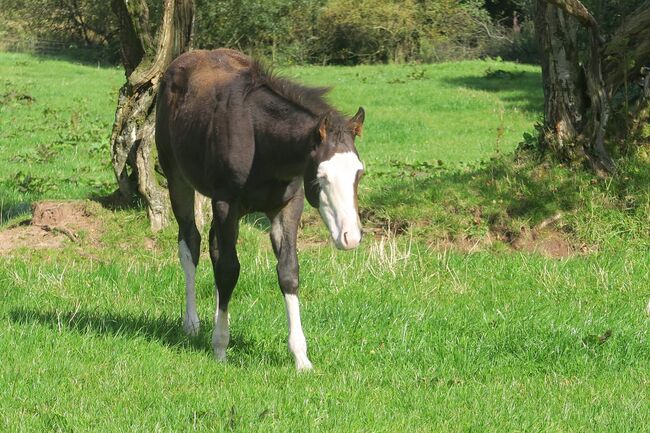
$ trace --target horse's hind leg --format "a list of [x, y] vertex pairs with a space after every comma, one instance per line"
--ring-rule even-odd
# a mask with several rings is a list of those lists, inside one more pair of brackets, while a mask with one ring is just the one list
[[213, 266], [216, 289], [216, 307], [212, 343], [214, 355], [218, 360], [225, 361], [226, 357], [226, 349], [230, 340], [228, 309], [228, 305], [233, 291], [238, 279], [240, 270], [240, 264], [237, 256], [236, 245], [238, 234], [239, 215], [236, 204], [221, 200], [213, 199], [213, 220], [210, 232], [210, 254]]
[[195, 276], [199, 258], [201, 237], [195, 223], [194, 205], [195, 195], [194, 189], [183, 179], [168, 177], [169, 191], [173, 211], [179, 226], [178, 240], [179, 244], [179, 257], [185, 276], [186, 308], [183, 323], [183, 329], [188, 336], [197, 336], [200, 328], [200, 323], [196, 307]]
[[303, 331], [301, 321], [298, 296], [299, 282], [299, 267], [296, 248], [298, 227], [303, 207], [303, 200], [299, 197], [295, 197], [282, 209], [276, 213], [269, 213], [268, 216], [271, 221], [271, 231], [270, 236], [274, 252], [278, 261], [277, 266], [278, 281], [284, 297], [289, 331], [288, 342], [289, 351], [293, 354], [297, 370], [308, 370], [313, 367], [307, 356], [307, 344]]

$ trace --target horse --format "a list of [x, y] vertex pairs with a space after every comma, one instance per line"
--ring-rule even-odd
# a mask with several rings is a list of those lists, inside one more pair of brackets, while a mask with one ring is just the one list
[[364, 166], [355, 147], [355, 138], [361, 135], [365, 114], [361, 106], [353, 117], [347, 118], [323, 99], [329, 88], [305, 86], [280, 77], [257, 61], [237, 51], [225, 49], [191, 51], [180, 56], [171, 63], [161, 79], [156, 106], [155, 139], [160, 165], [167, 180], [172, 210], [178, 225], [179, 259], [185, 275], [186, 309], [182, 328], [190, 337], [198, 335], [200, 323], [196, 309], [195, 274], [199, 259], [201, 238], [196, 226], [194, 210], [195, 190], [211, 199], [213, 217], [209, 234], [209, 249], [216, 289], [216, 303], [212, 347], [216, 359], [224, 361], [230, 337], [228, 306], [240, 273], [236, 244], [240, 219], [250, 212], [262, 212], [270, 219], [270, 239], [277, 262], [277, 277], [285, 303], [288, 326], [288, 346], [298, 370], [312, 369], [302, 328], [298, 295], [299, 285], [299, 266], [296, 247], [298, 227], [306, 199], [311, 206], [318, 209], [336, 247], [343, 250], [353, 249], [360, 244], [362, 236], [357, 193]]

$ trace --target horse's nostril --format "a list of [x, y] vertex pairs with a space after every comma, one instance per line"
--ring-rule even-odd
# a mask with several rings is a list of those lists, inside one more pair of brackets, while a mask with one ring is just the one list
[[348, 232], [344, 232], [343, 235], [344, 242], [347, 246], [348, 242], [348, 238], [347, 240]]

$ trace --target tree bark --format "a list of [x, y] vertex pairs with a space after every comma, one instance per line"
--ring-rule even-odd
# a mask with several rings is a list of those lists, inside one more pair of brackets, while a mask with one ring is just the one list
[[166, 222], [169, 211], [167, 192], [157, 181], [154, 168], [155, 158], [154, 136], [156, 95], [158, 90], [158, 83], [166, 68], [173, 59], [190, 48], [193, 20], [193, 0], [165, 0], [163, 17], [156, 43], [150, 33], [148, 9], [145, 0], [112, 0], [112, 7], [119, 20], [122, 59], [126, 74], [127, 80], [120, 90], [111, 140], [113, 168], [117, 179], [120, 193], [125, 197], [132, 197], [137, 191], [145, 200], [152, 230], [156, 231], [162, 228]]
[[[542, 67], [545, 101], [545, 135], [541, 140], [554, 152], [564, 158], [571, 160], [587, 158], [593, 167], [611, 172], [615, 170], [614, 162], [605, 148], [605, 135], [610, 113], [610, 102], [603, 78], [602, 71], [601, 48], [602, 40], [597, 22], [579, 0], [538, 0], [535, 25], [542, 54]], [[577, 43], [577, 22], [587, 28], [589, 47], [584, 65], [580, 65]]]
[[538, 0], [535, 20], [536, 34], [540, 50], [543, 54], [541, 59], [542, 75], [544, 95], [544, 126], [546, 131], [551, 134], [554, 139], [545, 136], [544, 144], [557, 153], [562, 153], [568, 151], [568, 147], [577, 139], [584, 126], [585, 120], [583, 116], [586, 103], [581, 86], [582, 76], [578, 63], [577, 32], [577, 25], [564, 11], [551, 5], [545, 0]]
[[628, 17], [624, 21], [614, 34], [611, 40], [603, 50], [603, 57], [604, 61], [603, 68], [607, 88], [610, 95], [614, 94], [620, 87], [641, 77], [643, 67], [650, 67], [650, 0], [647, 0]]
[[[630, 121], [622, 128], [627, 131], [635, 128], [647, 118], [648, 100], [645, 89], [639, 92], [633, 107], [628, 105], [631, 96], [627, 88], [633, 80], [645, 79], [641, 86], [647, 85], [649, 77], [642, 77], [643, 66], [650, 64], [650, 0], [646, 0], [616, 31], [610, 43], [605, 45], [597, 22], [579, 0], [538, 0], [535, 26], [542, 54], [542, 69], [545, 103], [544, 135], [541, 141], [545, 147], [563, 158], [572, 160], [587, 157], [593, 167], [611, 172], [615, 170], [615, 164], [604, 146], [610, 117], [612, 98], [624, 88], [623, 107], [617, 107]], [[585, 27], [588, 33], [588, 48], [585, 57], [584, 67], [579, 65], [580, 56], [576, 48], [576, 21]]]

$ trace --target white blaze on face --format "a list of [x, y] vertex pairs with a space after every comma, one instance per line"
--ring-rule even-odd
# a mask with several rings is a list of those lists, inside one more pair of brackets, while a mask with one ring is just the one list
[[317, 176], [321, 189], [319, 197], [319, 211], [338, 249], [352, 249], [359, 245], [361, 238], [361, 227], [355, 203], [355, 190], [354, 186], [358, 171], [363, 170], [363, 165], [355, 153], [351, 152], [335, 153], [330, 159], [319, 164], [317, 171]]

